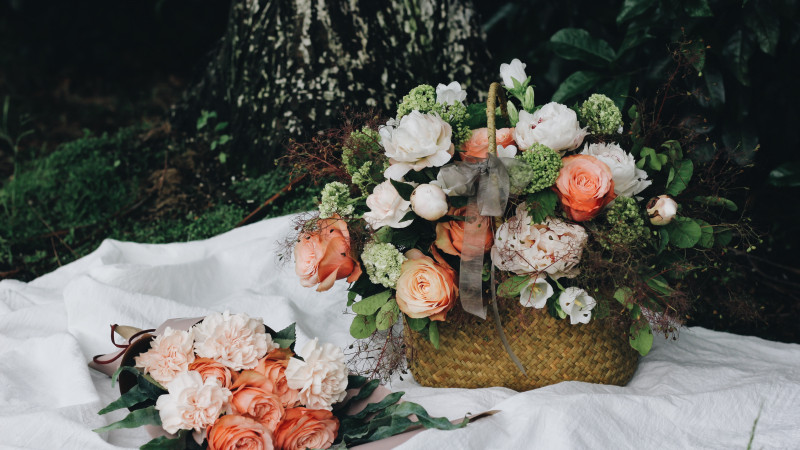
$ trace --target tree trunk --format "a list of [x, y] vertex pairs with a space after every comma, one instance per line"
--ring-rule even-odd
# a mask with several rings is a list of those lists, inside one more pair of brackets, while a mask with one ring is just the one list
[[222, 119], [228, 121], [234, 141], [231, 151], [238, 159], [245, 155], [249, 166], [269, 167], [288, 138], [301, 138], [335, 125], [345, 106], [360, 110], [372, 107], [388, 112], [393, 110], [398, 100], [417, 84], [447, 83], [453, 80], [474, 83], [469, 95], [478, 95], [486, 86], [489, 58], [479, 21], [470, 0], [406, 0], [398, 1], [352, 0], [234, 0], [229, 15], [227, 31], [215, 50], [203, 76], [174, 110], [173, 121], [180, 128], [191, 129], [201, 110], [216, 111]]

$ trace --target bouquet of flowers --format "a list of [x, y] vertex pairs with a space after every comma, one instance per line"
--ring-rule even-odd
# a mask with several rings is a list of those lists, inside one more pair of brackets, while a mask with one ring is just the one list
[[[374, 397], [379, 381], [349, 375], [341, 348], [313, 339], [294, 354], [294, 324], [278, 333], [266, 327], [261, 319], [227, 312], [212, 314], [202, 319], [188, 321], [194, 325], [187, 329], [169, 327], [172, 321], [155, 336], [141, 331], [130, 337], [128, 345], [122, 345], [123, 365], [112, 375], [112, 384], [122, 374], [130, 378], [120, 397], [98, 413], [103, 414], [127, 407], [132, 411], [126, 418], [94, 431], [102, 432], [114, 429], [153, 425], [160, 435], [140, 448], [147, 449], [207, 448], [212, 449], [325, 449], [337, 444], [347, 446], [369, 442], [404, 432], [420, 424], [441, 429], [452, 429], [466, 425], [467, 420], [454, 424], [445, 419], [430, 417], [421, 406], [410, 402], [398, 403], [403, 392], [380, 395], [379, 401], [353, 411], [351, 405]], [[412, 422], [407, 416], [417, 415], [419, 422]], [[101, 358], [96, 356], [95, 363], [111, 362]], [[136, 354], [134, 350], [147, 350]]]
[[[682, 322], [688, 305], [681, 286], [688, 269], [681, 258], [690, 247], [705, 251], [726, 246], [732, 238], [731, 227], [711, 225], [705, 218], [713, 217], [714, 209], [736, 209], [734, 202], [715, 196], [681, 197], [691, 180], [694, 167], [677, 140], [664, 140], [659, 148], [647, 147], [640, 112], [635, 105], [627, 111], [632, 123], [625, 125], [619, 104], [599, 93], [572, 107], [554, 102], [538, 105], [524, 64], [517, 60], [500, 66], [501, 85], [493, 83], [486, 103], [469, 104], [460, 83], [417, 86], [400, 103], [395, 117], [382, 124], [369, 123], [290, 148], [289, 158], [304, 169], [337, 178], [322, 189], [318, 216], [302, 221], [294, 248], [295, 269], [303, 286], [328, 290], [338, 278], [350, 281], [348, 304], [356, 314], [350, 332], [356, 339], [388, 334], [401, 317], [406, 332], [423, 337], [439, 349], [441, 328], [450, 322], [463, 328], [471, 317], [485, 318], [490, 305], [504, 347], [520, 369], [525, 371], [505, 337], [497, 305], [523, 322], [542, 313], [585, 329], [591, 321], [613, 330], [642, 355], [649, 353], [653, 340], [652, 324], [668, 335]], [[694, 218], [688, 211], [700, 211]]]

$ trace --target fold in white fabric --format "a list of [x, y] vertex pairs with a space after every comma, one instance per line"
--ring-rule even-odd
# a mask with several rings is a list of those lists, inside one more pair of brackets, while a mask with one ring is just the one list
[[[106, 240], [94, 253], [29, 283], [8, 280], [0, 282], [0, 448], [63, 449], [113, 449], [137, 447], [150, 440], [145, 430], [116, 430], [100, 435], [90, 431], [125, 416], [122, 411], [99, 417], [96, 412], [119, 395], [106, 376], [87, 368], [91, 356], [114, 351], [109, 339], [109, 325], [115, 323], [146, 328], [155, 327], [168, 318], [204, 316], [210, 312], [228, 310], [261, 317], [275, 330], [297, 321], [299, 346], [313, 337], [345, 347], [353, 342], [348, 330], [352, 317], [345, 309], [346, 285], [342, 280], [325, 294], [301, 287], [290, 263], [279, 261], [277, 254], [292, 227], [292, 217], [282, 217], [247, 226], [205, 241], [162, 245], [149, 245]], [[523, 393], [501, 388], [468, 390], [423, 388], [408, 374], [393, 381], [390, 388], [407, 392], [404, 399], [422, 404], [432, 414], [453, 419], [493, 409], [502, 411], [457, 431], [424, 431], [402, 445], [401, 449], [640, 448], [746, 448], [757, 417], [752, 448], [798, 448], [800, 430], [800, 346], [694, 328], [683, 330], [678, 341], [656, 340], [653, 351], [643, 359], [633, 379], [626, 388], [569, 382]]]

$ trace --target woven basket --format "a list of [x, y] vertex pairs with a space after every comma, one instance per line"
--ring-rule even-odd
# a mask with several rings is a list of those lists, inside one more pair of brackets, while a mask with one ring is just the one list
[[525, 391], [569, 380], [623, 386], [632, 378], [638, 363], [638, 353], [631, 348], [624, 333], [602, 320], [593, 320], [587, 324], [570, 325], [569, 320], [556, 320], [544, 310], [527, 309], [522, 313], [501, 307], [502, 324], [511, 348], [521, 361], [527, 372], [527, 377], [516, 367], [502, 345], [493, 320], [470, 316], [458, 321], [438, 323], [440, 346], [438, 350], [420, 333], [406, 328], [405, 334], [409, 367], [416, 381], [425, 387], [476, 388], [501, 386], [520, 391]]

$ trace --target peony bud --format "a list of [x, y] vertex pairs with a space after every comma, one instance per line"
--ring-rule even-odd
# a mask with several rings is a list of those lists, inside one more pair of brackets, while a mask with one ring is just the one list
[[522, 105], [525, 110], [530, 112], [534, 110], [535, 104], [534, 99], [535, 99], [533, 87], [529, 85], [525, 92], [524, 96], [522, 100]]
[[419, 216], [429, 221], [436, 221], [446, 214], [448, 210], [448, 206], [445, 193], [440, 187], [432, 184], [423, 184], [416, 187], [412, 193], [410, 199], [412, 210]]
[[651, 223], [658, 226], [665, 225], [669, 223], [673, 219], [677, 212], [677, 204], [669, 195], [660, 195], [660, 196], [652, 198], [648, 203], [646, 207]]

